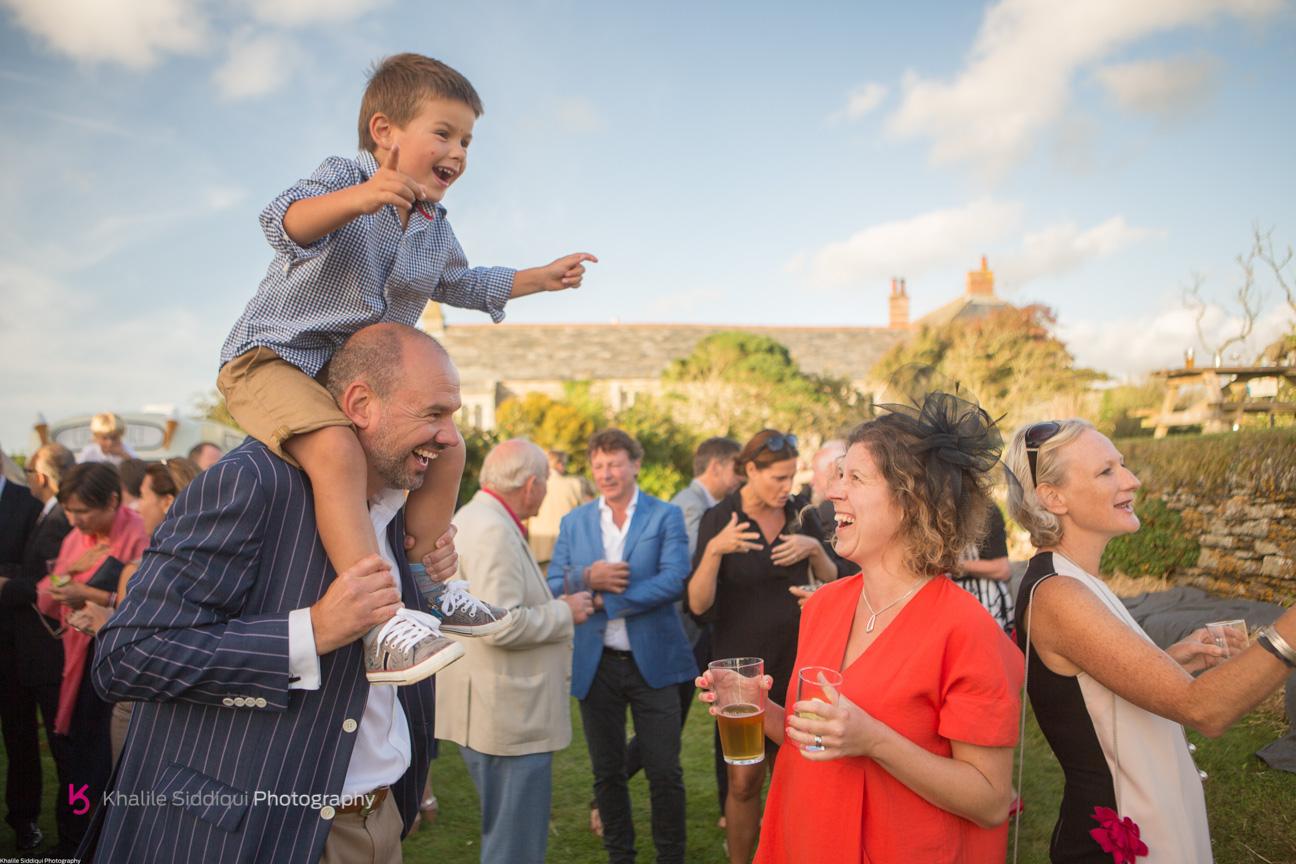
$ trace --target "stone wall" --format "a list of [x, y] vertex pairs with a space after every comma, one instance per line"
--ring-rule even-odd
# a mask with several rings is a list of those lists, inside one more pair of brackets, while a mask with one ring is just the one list
[[1286, 429], [1213, 435], [1172, 437], [1160, 440], [1134, 439], [1119, 442], [1128, 463], [1145, 484], [1141, 494], [1158, 496], [1183, 519], [1184, 529], [1197, 538], [1202, 550], [1195, 567], [1170, 575], [1175, 581], [1196, 584], [1218, 593], [1272, 602], [1296, 601], [1296, 432]]

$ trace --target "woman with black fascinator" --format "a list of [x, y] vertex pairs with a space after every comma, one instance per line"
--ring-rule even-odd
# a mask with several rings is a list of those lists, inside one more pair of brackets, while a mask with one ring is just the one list
[[765, 735], [798, 748], [775, 764], [755, 860], [759, 863], [836, 861], [1003, 862], [1006, 853], [1013, 750], [1017, 738], [1023, 658], [979, 602], [944, 575], [956, 571], [963, 548], [978, 539], [991, 503], [987, 473], [997, 462], [1001, 441], [990, 418], [974, 403], [943, 392], [912, 396], [910, 405], [892, 405], [850, 434], [840, 476], [826, 494], [836, 510], [838, 554], [860, 566], [861, 573], [823, 586], [803, 608], [795, 669], [817, 666], [839, 671], [843, 682], [823, 700], [793, 702], [796, 690], [789, 691], [787, 710], [771, 702], [765, 713]]

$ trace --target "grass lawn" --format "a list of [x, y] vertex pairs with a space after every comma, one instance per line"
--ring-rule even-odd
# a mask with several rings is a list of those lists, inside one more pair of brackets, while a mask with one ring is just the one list
[[[1285, 721], [1273, 712], [1257, 711], [1242, 720], [1222, 738], [1210, 740], [1190, 731], [1199, 766], [1210, 774], [1205, 786], [1217, 864], [1296, 864], [1296, 775], [1270, 769], [1252, 753], [1284, 733]], [[412, 864], [474, 864], [478, 861], [479, 813], [476, 793], [454, 745], [442, 743], [441, 759], [434, 762], [430, 776], [441, 807], [437, 824], [412, 835], [404, 843], [404, 859]], [[599, 839], [588, 833], [589, 801], [593, 794], [590, 768], [577, 710], [573, 701], [573, 745], [555, 756], [553, 814], [548, 859], [553, 864], [593, 864], [607, 861]], [[688, 800], [688, 861], [700, 864], [722, 864], [726, 861], [721, 844], [724, 833], [715, 827], [720, 814], [713, 781], [711, 717], [695, 706], [686, 723], [682, 756]], [[1023, 791], [1026, 808], [1021, 827], [1020, 862], [1047, 862], [1047, 844], [1061, 795], [1061, 771], [1032, 719], [1028, 718], [1026, 758]], [[641, 774], [630, 783], [641, 861], [654, 861], [649, 826], [647, 785]], [[55, 833], [51, 807], [44, 808], [39, 824], [51, 843]], [[49, 804], [55, 784], [52, 762], [45, 754], [46, 800]], [[13, 854], [12, 833], [0, 829], [0, 859]]]

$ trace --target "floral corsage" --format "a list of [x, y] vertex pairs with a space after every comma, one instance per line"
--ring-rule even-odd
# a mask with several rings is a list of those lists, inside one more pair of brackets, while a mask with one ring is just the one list
[[1090, 831], [1091, 836], [1099, 843], [1103, 851], [1113, 855], [1114, 864], [1134, 864], [1137, 857], [1148, 855], [1148, 847], [1139, 837], [1139, 826], [1129, 817], [1122, 818], [1112, 809], [1099, 806], [1095, 808], [1094, 819], [1100, 823], [1100, 827]]

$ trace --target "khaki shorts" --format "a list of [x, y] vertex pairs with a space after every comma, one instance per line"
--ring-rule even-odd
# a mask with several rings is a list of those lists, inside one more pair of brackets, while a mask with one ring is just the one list
[[231, 415], [245, 431], [295, 467], [301, 467], [283, 448], [283, 444], [292, 437], [332, 426], [353, 426], [327, 389], [318, 382], [268, 348], [255, 347], [221, 367], [217, 382], [218, 389], [225, 398]]

